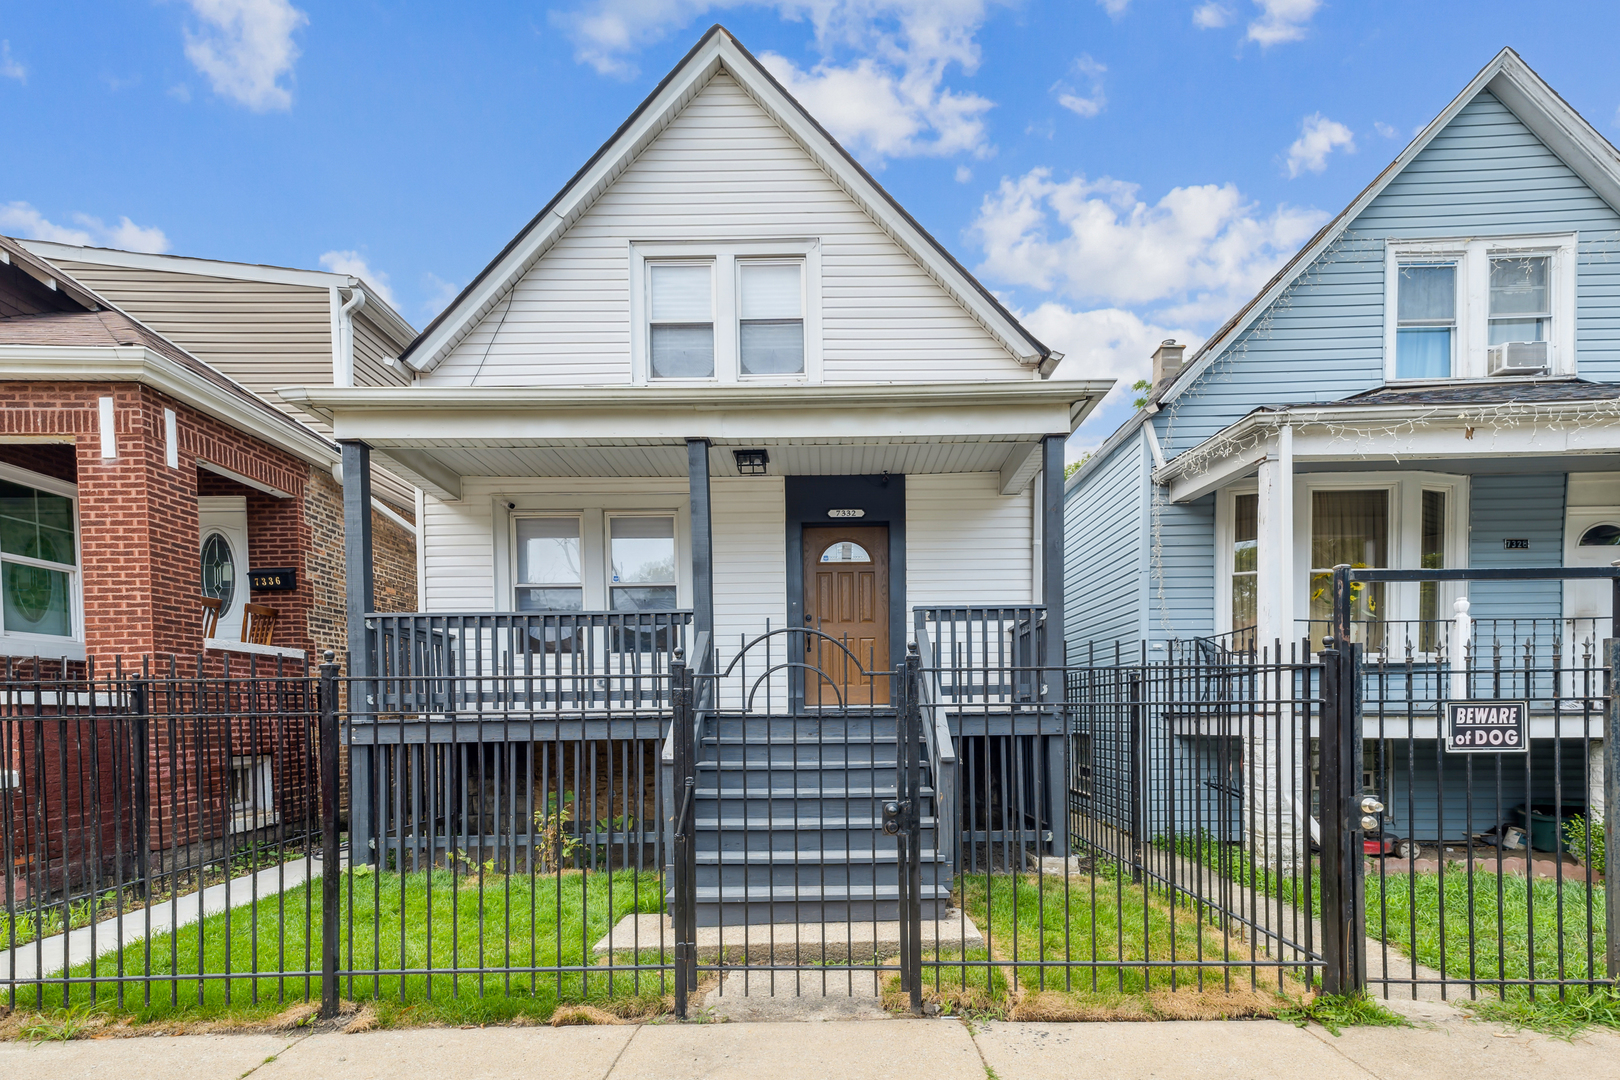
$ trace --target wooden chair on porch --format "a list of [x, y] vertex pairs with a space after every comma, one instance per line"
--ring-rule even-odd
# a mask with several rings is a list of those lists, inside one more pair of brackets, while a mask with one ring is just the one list
[[276, 610], [268, 606], [250, 603], [244, 605], [244, 620], [242, 634], [242, 642], [260, 645], [271, 645], [277, 616]]
[[218, 632], [218, 626], [223, 602], [220, 598], [203, 597], [199, 600], [203, 610], [202, 638], [206, 640], [216, 637]]

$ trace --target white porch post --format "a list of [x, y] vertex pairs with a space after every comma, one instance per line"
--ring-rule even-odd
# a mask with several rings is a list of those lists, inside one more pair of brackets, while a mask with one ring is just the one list
[[[1283, 869], [1297, 861], [1306, 808], [1299, 801], [1299, 782], [1304, 766], [1297, 719], [1286, 703], [1290, 695], [1287, 672], [1275, 678], [1260, 672], [1259, 683], [1273, 704], [1244, 719], [1244, 820], [1252, 853], [1262, 865]], [[1257, 511], [1257, 647], [1282, 662], [1288, 658], [1288, 642], [1294, 638], [1294, 524], [1293, 431], [1285, 425], [1278, 430], [1275, 444], [1259, 465]]]

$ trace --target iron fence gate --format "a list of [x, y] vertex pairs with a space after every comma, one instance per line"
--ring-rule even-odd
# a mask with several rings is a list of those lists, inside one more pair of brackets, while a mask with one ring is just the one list
[[[1603, 618], [1561, 612], [1567, 582], [1620, 597], [1620, 567], [1387, 571], [1340, 567], [1332, 574], [1333, 617], [1324, 654], [1339, 684], [1320, 747], [1324, 901], [1332, 912], [1330, 970], [1343, 972], [1343, 989], [1369, 987], [1383, 996], [1530, 998], [1590, 991], [1620, 978], [1620, 941], [1616, 921], [1620, 867], [1603, 858], [1615, 839], [1612, 809], [1620, 798], [1614, 763], [1620, 708], [1615, 692], [1620, 603]], [[1376, 617], [1389, 590], [1410, 589], [1431, 609], [1450, 599], [1453, 617], [1395, 622]]]

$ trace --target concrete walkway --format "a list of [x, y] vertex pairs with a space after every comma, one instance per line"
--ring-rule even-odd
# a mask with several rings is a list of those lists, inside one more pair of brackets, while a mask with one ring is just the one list
[[1600, 1030], [1570, 1042], [1466, 1020], [1441, 1006], [1436, 1018], [1409, 1029], [1347, 1028], [1341, 1036], [1271, 1021], [1063, 1024], [991, 1023], [973, 1027], [952, 1019], [827, 1023], [783, 1022], [544, 1028], [437, 1029], [349, 1034], [138, 1037], [39, 1045], [0, 1043], [0, 1077], [64, 1076], [127, 1080], [369, 1080], [419, 1075], [444, 1080], [543, 1077], [547, 1080], [755, 1080], [764, 1075], [776, 1080], [1041, 1080], [1244, 1080], [1297, 1079], [1480, 1080], [1553, 1076], [1613, 1076], [1620, 1057], [1620, 1035]]
[[[111, 955], [152, 935], [174, 932], [220, 912], [261, 901], [323, 877], [321, 858], [294, 860], [222, 882], [173, 900], [136, 908], [126, 914], [0, 952], [0, 989], [12, 982], [25, 983], [38, 979], [40, 971], [48, 975], [97, 957]], [[318, 924], [321, 914], [318, 904], [312, 917]], [[346, 857], [340, 861], [340, 868], [347, 868]]]

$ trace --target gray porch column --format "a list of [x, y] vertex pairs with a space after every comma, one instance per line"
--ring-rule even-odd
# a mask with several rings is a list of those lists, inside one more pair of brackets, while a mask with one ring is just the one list
[[[687, 439], [691, 532], [693, 632], [694, 645], [698, 634], [708, 632], [712, 641], [714, 628], [713, 559], [709, 455], [710, 444], [707, 439]], [[693, 656], [688, 659], [695, 664], [701, 658]]]
[[[353, 679], [363, 679], [373, 674], [365, 617], [375, 608], [369, 444], [357, 441], [345, 441], [341, 444], [344, 511], [344, 530], [348, 675]], [[375, 778], [373, 752], [370, 748], [350, 745], [350, 856], [354, 864], [377, 861], [371, 846], [373, 835], [372, 812]], [[350, 682], [348, 706], [351, 716], [364, 713], [374, 701], [375, 690], [366, 683]]]
[[1041, 660], [1044, 700], [1061, 706], [1055, 711], [1062, 723], [1061, 734], [1046, 735], [1046, 800], [1052, 831], [1051, 853], [1062, 856], [1069, 853], [1068, 824], [1068, 713], [1062, 706], [1066, 696], [1064, 587], [1065, 583], [1065, 532], [1063, 495], [1066, 435], [1052, 434], [1043, 438], [1040, 490], [1042, 513], [1042, 600], [1046, 613]]

